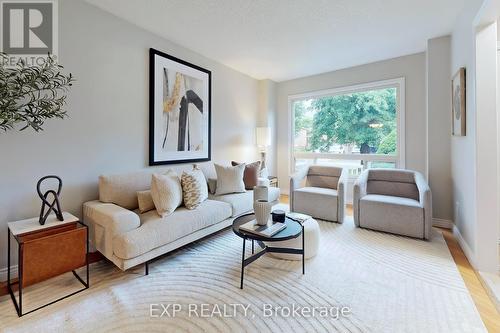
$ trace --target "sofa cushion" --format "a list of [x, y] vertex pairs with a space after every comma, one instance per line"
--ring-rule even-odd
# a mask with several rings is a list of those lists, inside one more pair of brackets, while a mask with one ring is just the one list
[[164, 217], [173, 213], [175, 209], [181, 205], [183, 201], [183, 192], [180, 180], [176, 173], [172, 170], [168, 170], [165, 174], [153, 174], [151, 182], [151, 195], [157, 212], [160, 216]]
[[184, 204], [186, 208], [190, 209], [194, 209], [202, 202], [208, 198], [208, 187], [207, 182], [204, 175], [201, 170], [200, 170], [195, 167], [192, 171], [187, 172], [185, 171], [182, 173], [181, 180]]
[[411, 199], [415, 200], [419, 200], [419, 192], [417, 187], [415, 183], [399, 182], [392, 181], [374, 180], [369, 180], [367, 183], [367, 194], [373, 194], [391, 196], [402, 197]]
[[[247, 191], [243, 193], [236, 193], [221, 195], [215, 195], [209, 194], [209, 199], [214, 200], [221, 201], [230, 204], [232, 208], [232, 215], [233, 217], [249, 212], [253, 210], [253, 191]], [[279, 200], [280, 192], [280, 188], [270, 187], [268, 189], [268, 199], [271, 203]]]
[[241, 193], [245, 192], [245, 185], [243, 181], [243, 176], [245, 168], [245, 164], [241, 164], [236, 166], [222, 166], [215, 163], [215, 167], [217, 175], [217, 183], [215, 195], [221, 195], [231, 193]]
[[[261, 162], [260, 161], [256, 161], [256, 162], [246, 164], [245, 169], [243, 175], [243, 179], [245, 186], [246, 190], [251, 190], [258, 184], [258, 180], [261, 166]], [[233, 161], [231, 162], [232, 166], [235, 166], [241, 164], [243, 164], [239, 162]]]
[[419, 238], [424, 238], [424, 213], [423, 209], [418, 201], [413, 199], [391, 196], [370, 194], [360, 198], [359, 211], [360, 228], [361, 227]]
[[339, 179], [342, 173], [342, 168], [335, 167], [331, 166], [317, 165], [313, 165], [309, 167], [307, 177], [306, 186], [311, 187], [321, 187], [333, 189], [337, 189]]
[[139, 212], [142, 213], [155, 209], [155, 206], [151, 195], [151, 191], [149, 190], [145, 190], [147, 191], [137, 191], [138, 204]]
[[401, 169], [370, 169], [368, 175], [368, 180], [389, 181], [396, 182], [411, 183], [415, 183], [414, 171]]
[[138, 207], [137, 191], [141, 191], [150, 189], [151, 181], [151, 173], [138, 172], [134, 173], [117, 175], [101, 175], [99, 178], [99, 201], [106, 203], [113, 203], [124, 208], [132, 210]]
[[297, 212], [309, 215], [316, 218], [331, 221], [338, 221], [338, 191], [330, 188], [316, 187], [303, 187], [294, 191], [293, 196], [294, 203], [293, 201], [294, 212]]
[[[137, 191], [149, 190], [151, 185], [151, 178], [153, 173], [163, 173], [172, 168], [179, 175], [183, 171], [192, 170], [192, 164], [181, 164], [172, 166], [167, 169], [163, 168], [152, 168], [145, 170], [136, 172], [112, 175], [101, 175], [99, 178], [99, 201], [106, 203], [113, 203], [130, 210], [135, 210], [138, 206]], [[204, 162], [196, 164], [203, 172], [206, 178], [215, 178], [215, 170], [212, 162]]]
[[130, 259], [141, 255], [153, 249], [167, 244], [180, 238], [229, 218], [231, 215], [231, 206], [223, 202], [210, 200], [206, 200], [195, 209], [191, 210], [181, 207], [175, 210], [172, 214], [162, 218], [158, 214], [155, 210], [140, 215], [141, 225], [140, 227], [115, 237], [113, 241], [113, 251], [116, 256], [122, 259]]

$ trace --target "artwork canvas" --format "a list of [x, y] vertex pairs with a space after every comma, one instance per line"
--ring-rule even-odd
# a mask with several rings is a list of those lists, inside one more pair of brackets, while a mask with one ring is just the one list
[[193, 162], [208, 161], [211, 157], [210, 135], [211, 107], [211, 72], [207, 70], [171, 56], [154, 49], [150, 49], [150, 145], [149, 164], [154, 165]]
[[460, 68], [458, 72], [455, 75], [452, 80], [452, 134], [456, 136], [466, 136], [466, 104], [465, 83], [466, 85], [465, 76], [465, 68]]

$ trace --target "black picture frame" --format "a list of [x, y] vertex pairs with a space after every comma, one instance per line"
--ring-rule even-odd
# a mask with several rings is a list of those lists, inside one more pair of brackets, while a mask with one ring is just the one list
[[[149, 51], [149, 166], [175, 164], [179, 164], [197, 162], [211, 161], [211, 79], [211, 71], [201, 67], [152, 48], [150, 48]], [[155, 58], [157, 56], [162, 57], [177, 63], [191, 68], [204, 73], [208, 75], [208, 103], [207, 107], [208, 115], [208, 139], [207, 156], [200, 158], [168, 159], [164, 160], [155, 160], [155, 109], [156, 111], [155, 104], [156, 97], [155, 76], [156, 71]]]

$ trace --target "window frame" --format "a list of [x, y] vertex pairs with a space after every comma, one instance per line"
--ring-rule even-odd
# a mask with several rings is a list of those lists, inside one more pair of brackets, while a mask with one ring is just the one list
[[[309, 92], [291, 95], [288, 96], [289, 130], [290, 151], [289, 152], [290, 172], [295, 173], [295, 158], [315, 160], [319, 158], [337, 160], [362, 160], [365, 166], [367, 161], [388, 162], [395, 162], [397, 168], [405, 169], [405, 93], [405, 77], [400, 77], [392, 79], [375, 81], [365, 83]], [[396, 88], [396, 106], [397, 140], [397, 155], [375, 154], [346, 154], [324, 153], [309, 153], [311, 152], [297, 153], [294, 152], [295, 142], [295, 115], [293, 111], [293, 103], [302, 100], [353, 93], [382, 89], [386, 88]]]

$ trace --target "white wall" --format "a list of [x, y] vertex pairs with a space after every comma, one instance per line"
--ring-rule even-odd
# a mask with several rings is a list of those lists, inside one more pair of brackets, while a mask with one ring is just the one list
[[268, 169], [269, 175], [275, 176], [277, 168], [276, 161], [276, 123], [277, 119], [276, 100], [276, 82], [267, 79], [258, 81], [258, 88], [259, 92], [258, 95], [259, 99], [258, 106], [258, 111], [257, 126], [264, 127], [271, 127], [271, 146], [267, 150], [266, 165]]
[[[498, 19], [497, 22], [497, 109], [500, 108], [500, 19]], [[500, 166], [500, 135], [497, 136], [498, 142], [498, 154], [497, 152], [498, 160], [498, 165]], [[499, 252], [500, 250], [500, 222], [499, 220], [498, 230]], [[498, 133], [500, 133], [500, 117], [497, 117], [497, 125]], [[500, 167], [498, 169], [498, 174], [497, 174], [500, 180]]]
[[451, 165], [451, 93], [450, 50], [451, 36], [445, 36], [428, 40], [427, 47], [427, 102], [428, 134], [427, 138], [428, 146], [428, 171], [429, 183], [431, 187], [433, 196], [433, 214], [434, 218], [450, 221], [453, 221], [452, 178], [450, 173]]
[[498, 273], [498, 229], [499, 221], [498, 152], [496, 97], [497, 91], [496, 73], [497, 49], [497, 28], [496, 21], [476, 30], [476, 83], [476, 175], [477, 179], [476, 184], [477, 203], [476, 212], [476, 227], [477, 233], [475, 259], [477, 269], [486, 272]]
[[358, 84], [375, 81], [402, 77], [406, 78], [406, 168], [415, 170], [425, 173], [427, 165], [426, 140], [426, 103], [425, 80], [426, 57], [424, 53], [411, 55], [350, 68], [336, 71], [278, 83], [277, 88], [278, 119], [277, 124], [277, 147], [278, 175], [280, 179], [280, 186], [283, 192], [287, 193], [289, 188], [288, 180], [290, 167], [290, 134], [289, 125], [291, 120], [288, 108], [288, 96], [303, 93]]
[[475, 33], [472, 22], [481, 4], [481, 0], [469, 1], [458, 19], [452, 34], [451, 45], [451, 75], [453, 75], [462, 67], [466, 67], [466, 136], [461, 137], [453, 136], [451, 142], [451, 172], [453, 187], [454, 221], [465, 243], [461, 244], [465, 252], [474, 253], [475, 249], [476, 209], [476, 142], [475, 103]]
[[246, 161], [258, 159], [258, 155], [254, 142], [254, 131], [257, 115], [258, 81], [143, 30], [81, 1], [65, 0], [59, 2], [59, 29], [60, 61], [77, 79], [69, 98], [67, 107], [69, 119], [48, 121], [40, 134], [30, 131], [0, 133], [0, 269], [6, 266], [6, 222], [36, 216], [40, 207], [40, 201], [35, 191], [36, 182], [42, 175], [57, 174], [63, 178], [62, 208], [81, 217], [82, 202], [97, 198], [97, 178], [99, 174], [125, 172], [146, 168], [148, 159], [148, 49], [152, 47], [201, 66], [212, 71], [212, 148], [214, 161], [225, 162], [232, 159]]

